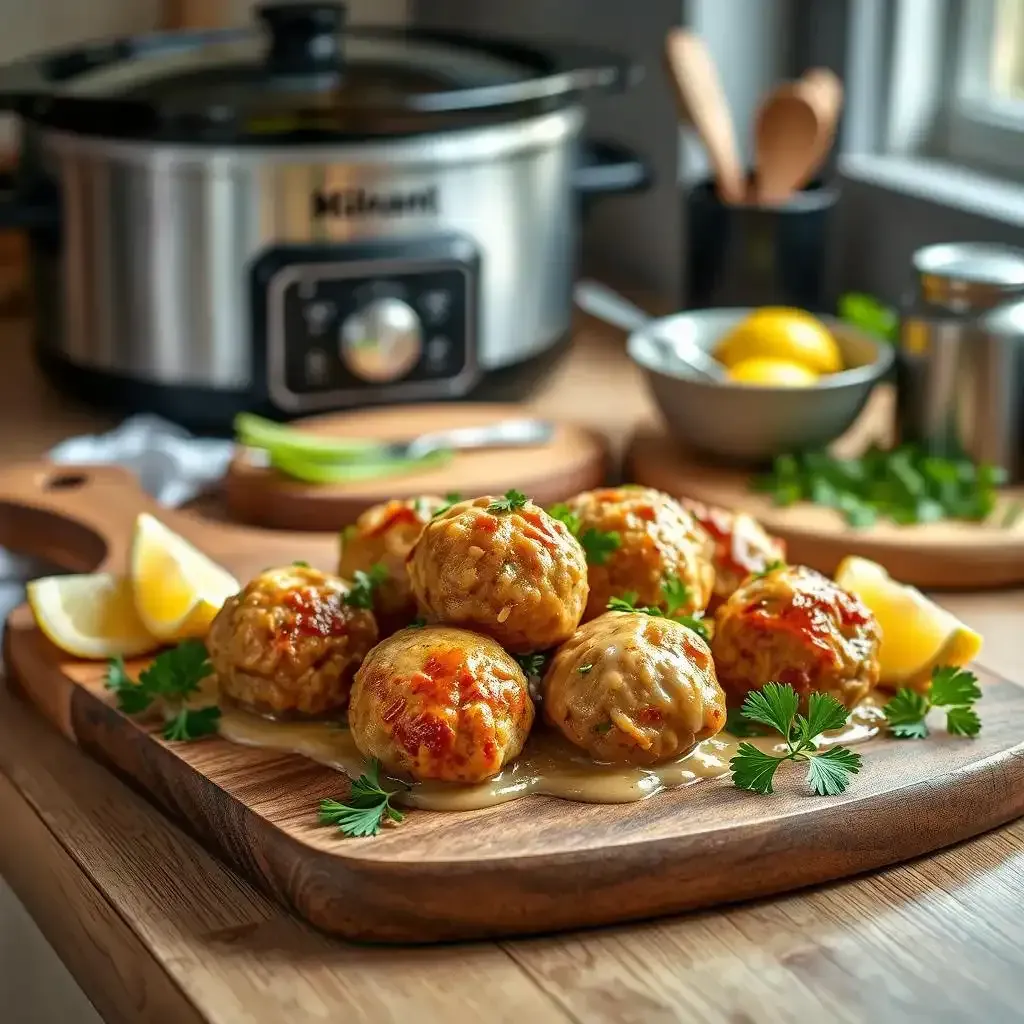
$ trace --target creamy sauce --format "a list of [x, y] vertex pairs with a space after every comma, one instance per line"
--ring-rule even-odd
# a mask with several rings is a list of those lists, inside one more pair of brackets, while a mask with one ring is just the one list
[[[729, 774], [729, 763], [741, 742], [750, 742], [767, 752], [782, 753], [786, 746], [769, 736], [740, 740], [725, 732], [700, 743], [684, 756], [657, 766], [642, 767], [597, 763], [539, 721], [518, 758], [487, 782], [472, 785], [438, 782], [418, 782], [396, 799], [405, 805], [431, 810], [461, 811], [485, 808], [535, 793], [587, 803], [625, 803], [638, 801], [664, 791], [689, 786], [704, 779], [716, 779]], [[354, 779], [365, 772], [368, 760], [357, 750], [350, 729], [335, 723], [317, 722], [279, 723], [225, 707], [219, 725], [221, 736], [239, 744], [296, 753], [333, 768]], [[822, 748], [866, 742], [878, 734], [884, 717], [879, 705], [870, 697], [853, 711], [845, 729], [825, 735], [818, 745]]]

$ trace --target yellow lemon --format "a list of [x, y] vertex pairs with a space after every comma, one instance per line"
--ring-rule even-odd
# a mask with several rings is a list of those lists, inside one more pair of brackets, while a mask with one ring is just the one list
[[801, 364], [781, 359], [769, 358], [749, 358], [732, 365], [728, 372], [728, 377], [734, 381], [747, 384], [765, 386], [804, 387], [815, 385], [818, 375]]
[[880, 684], [891, 689], [906, 687], [919, 690], [927, 687], [934, 667], [941, 666], [962, 666], [977, 658], [982, 646], [982, 637], [950, 613], [937, 605], [916, 589], [893, 580], [883, 567], [869, 560], [850, 555], [842, 562], [836, 574], [836, 582], [845, 589], [857, 595], [873, 613], [880, 624], [882, 635], [880, 652], [881, 674]]
[[715, 355], [727, 368], [753, 358], [772, 358], [800, 364], [820, 375], [840, 371], [843, 367], [841, 355], [837, 343], [828, 328], [814, 316], [801, 310], [781, 307], [764, 307], [753, 312], [730, 332], [716, 347]]
[[136, 521], [131, 552], [131, 574], [136, 609], [141, 620], [152, 634], [163, 640], [176, 640], [204, 636], [212, 620], [227, 598], [241, 589], [234, 577], [185, 540], [150, 515], [141, 514]]
[[155, 650], [161, 644], [146, 628], [136, 612], [130, 578], [107, 574], [49, 576], [32, 581], [27, 587], [28, 600], [39, 627], [49, 640], [65, 652], [79, 658], [102, 659], [118, 656], [135, 657]]

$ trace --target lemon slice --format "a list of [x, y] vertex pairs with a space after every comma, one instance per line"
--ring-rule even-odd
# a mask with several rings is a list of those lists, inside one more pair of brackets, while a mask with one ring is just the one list
[[919, 689], [928, 686], [933, 668], [937, 666], [962, 666], [975, 659], [983, 646], [981, 636], [916, 589], [893, 580], [882, 566], [869, 560], [851, 556], [843, 560], [836, 574], [836, 582], [845, 589], [857, 595], [873, 613], [880, 624], [882, 635], [880, 651], [881, 672], [880, 685], [892, 688], [907, 687]]
[[39, 628], [52, 643], [67, 653], [79, 658], [104, 659], [117, 656], [132, 657], [153, 651], [161, 644], [146, 628], [136, 612], [130, 578], [107, 574], [48, 576], [31, 582], [27, 586], [28, 600]]
[[235, 578], [184, 539], [148, 514], [140, 514], [135, 523], [130, 560], [135, 605], [139, 618], [153, 635], [163, 640], [176, 640], [204, 636], [212, 620], [228, 597], [238, 592], [240, 586]]

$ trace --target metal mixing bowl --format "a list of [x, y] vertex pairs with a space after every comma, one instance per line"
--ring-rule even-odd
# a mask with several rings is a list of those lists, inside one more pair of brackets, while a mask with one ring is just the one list
[[628, 355], [643, 369], [652, 392], [673, 435], [700, 454], [736, 463], [763, 463], [783, 453], [824, 447], [848, 430], [860, 414], [872, 390], [892, 365], [894, 355], [891, 346], [829, 316], [820, 317], [836, 338], [846, 370], [823, 377], [811, 387], [768, 387], [701, 379], [672, 358], [672, 345], [690, 342], [711, 353], [721, 338], [754, 310], [742, 308], [696, 310], [654, 320], [629, 336]]

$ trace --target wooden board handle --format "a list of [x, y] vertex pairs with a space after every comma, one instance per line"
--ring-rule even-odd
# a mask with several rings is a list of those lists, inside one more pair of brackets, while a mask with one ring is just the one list
[[134, 521], [141, 511], [159, 512], [159, 506], [140, 489], [135, 476], [121, 467], [61, 465], [41, 461], [0, 467], [0, 545], [16, 552], [45, 560], [72, 571], [119, 570], [125, 565]]

